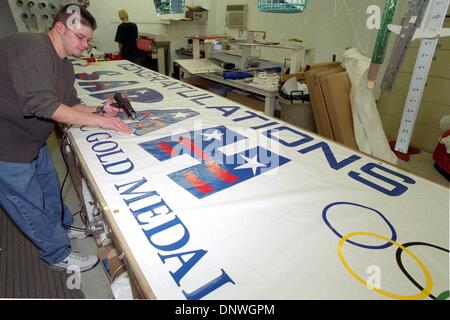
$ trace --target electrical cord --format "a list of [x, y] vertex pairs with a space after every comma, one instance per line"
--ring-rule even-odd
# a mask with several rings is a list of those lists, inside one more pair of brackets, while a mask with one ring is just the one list
[[86, 228], [80, 228], [72, 226], [68, 226], [64, 224], [64, 211], [63, 190], [68, 177], [69, 171], [69, 166], [66, 159], [64, 155], [63, 147], [64, 148], [67, 137], [68, 132], [72, 126], [73, 125], [69, 125], [64, 131], [61, 139], [60, 148], [61, 155], [63, 159], [64, 163], [66, 167], [66, 171], [60, 190], [61, 213], [61, 222], [64, 228], [69, 229], [82, 231], [86, 231]]
[[75, 215], [80, 214], [81, 217], [81, 213], [85, 212], [85, 205], [82, 205], [79, 211], [76, 212], [71, 215], [73, 216], [77, 216]]
[[87, 213], [86, 208], [84, 204], [83, 204], [79, 211], [75, 214], [80, 214], [80, 218], [82, 222], [86, 227], [87, 225], [87, 217], [86, 219]]
[[83, 204], [80, 209], [79, 211], [78, 211], [71, 215], [74, 216], [75, 216], [79, 214], [80, 216], [80, 218], [82, 222], [85, 226], [87, 226], [86, 219], [86, 217], [87, 213], [85, 209], [85, 205]]

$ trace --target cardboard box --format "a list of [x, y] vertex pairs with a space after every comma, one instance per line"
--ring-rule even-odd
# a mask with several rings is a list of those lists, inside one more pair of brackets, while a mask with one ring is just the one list
[[308, 65], [305, 67], [305, 71], [312, 70], [327, 70], [336, 68], [341, 66], [341, 62], [323, 62], [325, 63], [320, 63]]
[[355, 139], [353, 122], [352, 109], [350, 99], [351, 84], [347, 72], [345, 72], [333, 73], [321, 78], [320, 80], [330, 120], [335, 138], [335, 140], [351, 148], [358, 150], [358, 147]]
[[237, 90], [233, 90], [228, 92], [227, 97], [228, 99], [236, 102], [243, 105], [258, 111], [264, 112], [265, 105], [265, 101], [254, 95], [249, 93]]
[[307, 83], [313, 110], [314, 117], [318, 133], [327, 138], [333, 140], [335, 139], [332, 128], [331, 122], [329, 117], [327, 108], [321, 85], [320, 78], [329, 74], [343, 71], [342, 67], [335, 67], [331, 69], [322, 68], [312, 69], [305, 72], [306, 81]]
[[284, 82], [289, 79], [293, 77], [296, 77], [297, 81], [303, 83], [305, 83], [306, 82], [305, 75], [303, 71], [300, 71], [302, 72], [291, 74], [287, 74], [283, 72], [281, 73], [280, 78], [280, 82]]
[[354, 149], [358, 149], [354, 134], [352, 111], [349, 94], [350, 96], [351, 85], [347, 73], [342, 67], [340, 62], [329, 62], [306, 66], [305, 75], [313, 108], [314, 118], [316, 122], [318, 133], [330, 139], [334, 140]]
[[208, 10], [204, 9], [198, 9], [194, 8], [187, 11], [186, 10], [185, 17], [188, 19], [192, 19], [193, 21], [200, 22], [207, 22], [208, 18]]
[[97, 248], [97, 253], [98, 257], [109, 280], [112, 282], [120, 275], [126, 271], [126, 268], [123, 261], [119, 258], [119, 254], [117, 250], [111, 244], [106, 246]]

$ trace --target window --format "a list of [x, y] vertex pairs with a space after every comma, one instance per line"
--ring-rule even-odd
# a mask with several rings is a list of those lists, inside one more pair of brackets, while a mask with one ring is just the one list
[[259, 11], [263, 12], [276, 13], [299, 13], [304, 11], [307, 4], [309, 0], [258, 0], [258, 7]]
[[154, 0], [155, 7], [158, 14], [177, 14], [184, 13], [185, 11], [185, 1], [183, 0]]

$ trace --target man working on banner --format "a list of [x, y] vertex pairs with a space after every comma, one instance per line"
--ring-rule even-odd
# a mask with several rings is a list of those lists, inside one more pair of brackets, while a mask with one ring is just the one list
[[115, 116], [119, 110], [111, 106], [112, 101], [106, 101], [103, 115], [94, 113], [97, 108], [81, 104], [74, 89], [74, 70], [67, 56], [79, 57], [88, 46], [96, 26], [96, 21], [90, 13], [78, 5], [67, 5], [57, 13], [50, 32], [45, 34], [17, 33], [0, 40], [0, 130], [0, 204], [16, 224], [33, 242], [38, 247], [40, 257], [54, 268], [64, 270], [71, 266], [78, 266], [82, 272], [91, 268], [98, 262], [97, 256], [85, 256], [72, 251], [69, 239], [79, 239], [85, 237], [84, 232], [69, 229], [74, 221], [70, 210], [61, 203], [59, 182], [46, 143], [54, 127], [55, 122], [79, 125], [93, 125], [115, 130], [121, 133], [133, 132], [121, 119]]

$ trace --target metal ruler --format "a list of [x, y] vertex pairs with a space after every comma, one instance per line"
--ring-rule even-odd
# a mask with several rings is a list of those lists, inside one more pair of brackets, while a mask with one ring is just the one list
[[390, 33], [388, 29], [388, 25], [392, 23], [395, 13], [396, 8], [397, 6], [398, 0], [386, 0], [380, 29], [377, 36], [375, 47], [372, 58], [372, 62], [376, 64], [383, 64], [387, 45]]
[[401, 28], [398, 40], [391, 56], [389, 64], [382, 83], [382, 89], [391, 91], [394, 82], [405, 56], [408, 45], [411, 41], [417, 28], [420, 24], [426, 8], [430, 0], [410, 0], [409, 2], [407, 15]]
[[420, 105], [421, 100], [435, 51], [442, 29], [446, 14], [449, 6], [450, 0], [430, 0], [424, 19], [422, 26], [415, 38], [422, 38], [420, 47], [412, 76], [409, 88], [401, 123], [396, 142], [395, 150], [403, 153], [407, 153]]
[[383, 64], [389, 38], [390, 32], [387, 26], [392, 23], [395, 13], [396, 8], [399, 0], [385, 0], [385, 5], [383, 15], [379, 32], [378, 32], [375, 46], [372, 57], [372, 61], [368, 73], [368, 81], [367, 88], [373, 90], [375, 86], [375, 82], [381, 65]]

